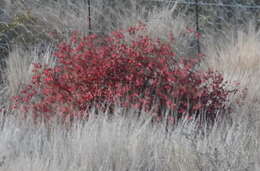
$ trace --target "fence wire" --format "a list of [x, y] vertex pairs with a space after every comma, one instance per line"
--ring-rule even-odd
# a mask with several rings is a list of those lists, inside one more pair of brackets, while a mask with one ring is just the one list
[[177, 7], [176, 13], [185, 13], [188, 15], [193, 15], [199, 17], [194, 19], [194, 21], [199, 20], [200, 29], [202, 31], [210, 26], [220, 30], [224, 27], [229, 25], [230, 26], [238, 26], [247, 22], [250, 20], [259, 26], [260, 22], [260, 1], [258, 0], [203, 0], [173, 0], [145, 0], [145, 4], [146, 4], [148, 8], [159, 8], [168, 6], [169, 8], [176, 3], [178, 4], [178, 9]]
[[[14, 0], [18, 3], [23, 4], [22, 9], [46, 9], [51, 11], [48, 15], [44, 14], [43, 16], [37, 15], [37, 17], [45, 23], [45, 18], [54, 18], [58, 20], [55, 28], [63, 32], [69, 31], [75, 29], [89, 34], [93, 33], [104, 34], [108, 33], [116, 29], [133, 24], [137, 21], [146, 21], [146, 18], [152, 19], [149, 15], [149, 11], [171, 8], [177, 3], [177, 7], [169, 18], [178, 16], [179, 14], [194, 18], [194, 25], [199, 33], [222, 33], [227, 29], [236, 27], [238, 28], [248, 22], [249, 20], [255, 23], [258, 30], [260, 23], [260, 0], [36, 0]], [[7, 52], [9, 39], [16, 36], [8, 32], [0, 33], [0, 54]], [[0, 4], [0, 26], [3, 25], [3, 21], [8, 23], [8, 17], [13, 16], [14, 10], [7, 10], [1, 2]], [[158, 20], [149, 20], [149, 22], [156, 22], [162, 20], [159, 17]], [[198, 52], [200, 51], [200, 42], [197, 42]], [[72, 18], [71, 19], [62, 21], [66, 17]], [[32, 33], [42, 33], [37, 31]], [[61, 29], [59, 24], [63, 25]], [[75, 25], [74, 20], [77, 21]]]
[[[166, 7], [171, 8], [177, 3], [178, 8], [174, 11], [177, 15], [180, 14], [189, 15], [193, 16], [194, 20], [194, 24], [196, 27], [197, 32], [202, 32], [200, 33], [213, 31], [216, 33], [220, 33], [227, 29], [232, 28], [238, 28], [248, 23], [248, 21], [255, 23], [257, 30], [260, 25], [260, 1], [258, 0], [203, 0], [176, 0], [172, 1], [168, 0], [153, 0], [147, 1], [145, 0], [145, 5], [146, 3], [148, 9], [151, 8], [164, 8]], [[200, 42], [198, 39], [197, 44], [197, 50], [200, 54]]]

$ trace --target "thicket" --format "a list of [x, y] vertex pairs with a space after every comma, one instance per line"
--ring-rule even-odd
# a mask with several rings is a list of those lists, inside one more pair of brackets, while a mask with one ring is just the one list
[[15, 102], [14, 108], [21, 108], [26, 111], [32, 111], [35, 118], [42, 118], [48, 120], [57, 115], [65, 120], [70, 120], [76, 117], [84, 118], [88, 117], [91, 107], [95, 107], [100, 110], [104, 111], [108, 108], [113, 111], [113, 105], [116, 104], [126, 108], [134, 108], [151, 112], [158, 119], [164, 119], [168, 110], [167, 119], [174, 123], [182, 118], [199, 118], [213, 123], [218, 114], [226, 114], [229, 108], [226, 104], [229, 95], [236, 92], [236, 89], [232, 90], [225, 88], [226, 82], [224, 82], [223, 77], [220, 73], [210, 70], [206, 71], [200, 70], [196, 67], [202, 57], [192, 58], [185, 58], [176, 56], [176, 52], [172, 51], [172, 43], [174, 43], [174, 39], [173, 35], [169, 35], [169, 40], [153, 39], [144, 34], [146, 29], [144, 25], [140, 25], [136, 27], [131, 27], [127, 30], [116, 31], [107, 36], [99, 36], [94, 34], [86, 36], [81, 36], [76, 31], [71, 37], [70, 41], [61, 43], [58, 47], [54, 55], [57, 59], [56, 67], [52, 67], [43, 66], [39, 63], [34, 64], [34, 73], [31, 84], [25, 85], [23, 90], [17, 96], [13, 98]]

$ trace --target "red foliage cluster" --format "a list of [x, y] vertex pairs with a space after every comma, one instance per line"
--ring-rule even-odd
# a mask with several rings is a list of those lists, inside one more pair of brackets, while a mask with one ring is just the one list
[[[225, 84], [221, 75], [212, 71], [205, 72], [196, 70], [195, 67], [199, 61], [195, 59], [178, 59], [172, 50], [171, 44], [160, 40], [155, 40], [143, 35], [136, 35], [140, 29], [146, 29], [143, 27], [131, 27], [127, 32], [117, 31], [106, 37], [102, 37], [95, 35], [91, 35], [83, 37], [73, 34], [69, 42], [60, 44], [55, 54], [57, 58], [57, 65], [52, 68], [47, 67], [40, 64], [34, 64], [34, 75], [32, 78], [32, 83], [24, 88], [19, 95], [15, 97], [16, 105], [22, 105], [25, 110], [31, 109], [38, 116], [43, 116], [49, 118], [57, 113], [62, 113], [64, 117], [85, 114], [93, 105], [100, 109], [105, 106], [119, 102], [121, 106], [142, 108], [149, 112], [152, 108], [158, 117], [161, 117], [167, 108], [170, 112], [170, 118], [179, 119], [183, 117], [197, 117], [199, 113], [204, 113], [208, 119], [214, 119], [219, 110], [224, 110], [228, 95], [234, 91], [224, 89]], [[125, 34], [135, 35], [134, 40], [126, 41]]]

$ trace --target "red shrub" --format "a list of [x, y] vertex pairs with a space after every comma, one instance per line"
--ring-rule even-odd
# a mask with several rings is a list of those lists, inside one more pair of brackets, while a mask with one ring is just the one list
[[[162, 116], [166, 109], [170, 109], [170, 120], [179, 119], [183, 117], [197, 117], [200, 113], [204, 113], [207, 119], [213, 120], [216, 116], [219, 110], [226, 110], [225, 104], [228, 95], [234, 91], [224, 89], [225, 84], [221, 75], [212, 71], [198, 71], [194, 68], [199, 61], [195, 59], [178, 59], [172, 49], [170, 43], [164, 42], [160, 40], [154, 40], [146, 36], [135, 34], [140, 29], [144, 29], [144, 27], [132, 27], [126, 32], [120, 31], [114, 32], [106, 38], [93, 35], [83, 37], [73, 34], [69, 42], [60, 44], [55, 54], [57, 58], [57, 64], [53, 69], [39, 64], [34, 64], [34, 75], [32, 78], [32, 83], [23, 90], [19, 96], [15, 97], [16, 105], [22, 105], [25, 110], [29, 109], [33, 110], [34, 114], [48, 118], [58, 112], [62, 113], [65, 117], [69, 116], [80, 115], [94, 106], [101, 109], [106, 105], [115, 103], [119, 101], [121, 106], [130, 107], [142, 107], [147, 111], [153, 109], [157, 116]], [[125, 40], [125, 33], [132, 35], [136, 35], [135, 39], [130, 41]]]

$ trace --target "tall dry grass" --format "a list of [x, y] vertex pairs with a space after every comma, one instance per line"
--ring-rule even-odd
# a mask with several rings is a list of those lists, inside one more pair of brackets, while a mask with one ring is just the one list
[[[241, 106], [235, 106], [236, 110], [231, 113], [233, 120], [232, 126], [218, 121], [209, 132], [206, 128], [202, 132], [197, 129], [196, 122], [183, 121], [169, 132], [165, 132], [165, 124], [151, 125], [149, 118], [149, 113], [143, 113], [141, 119], [135, 118], [135, 111], [131, 110], [126, 113], [122, 108], [118, 107], [112, 120], [107, 119], [106, 114], [101, 114], [96, 118], [91, 118], [88, 122], [76, 121], [70, 127], [65, 127], [54, 122], [47, 125], [43, 123], [35, 126], [29, 118], [25, 120], [20, 117], [24, 114], [18, 111], [6, 110], [0, 112], [0, 170], [6, 171], [27, 170], [32, 171], [85, 170], [102, 171], [115, 170], [152, 171], [165, 170], [188, 171], [192, 170], [203, 171], [238, 171], [242, 170], [255, 171], [260, 170], [260, 134], [259, 79], [260, 53], [258, 48], [260, 44], [259, 31], [254, 29], [254, 24], [238, 29], [231, 29], [224, 32], [224, 36], [215, 37], [211, 35], [204, 35], [202, 41], [204, 45], [203, 52], [207, 55], [201, 66], [203, 68], [212, 68], [222, 73], [227, 81], [240, 81], [239, 89], [248, 88], [247, 95]], [[193, 42], [193, 37], [183, 36], [182, 31], [191, 25], [192, 21], [190, 17], [180, 15], [173, 20], [170, 16], [178, 6], [148, 12], [143, 8], [137, 6], [134, 0], [116, 3], [118, 7], [102, 6], [103, 1], [99, 0], [92, 8], [94, 17], [92, 26], [98, 31], [108, 32], [117, 28], [125, 28], [140, 21], [146, 23], [148, 28], [147, 34], [154, 37], [166, 38], [168, 32], [172, 32], [176, 38], [176, 49], [180, 55], [190, 55], [195, 54], [194, 49], [187, 49]], [[68, 1], [43, 1], [39, 4], [31, 0], [14, 2], [10, 0], [4, 0], [6, 13], [11, 17], [16, 13], [30, 10], [30, 14], [39, 19], [41, 24], [35, 26], [43, 26], [43, 31], [55, 30], [62, 34], [69, 30], [78, 30], [88, 33], [88, 24], [85, 20], [88, 14], [82, 0], [75, 3]], [[26, 50], [14, 45], [8, 57], [6, 68], [3, 73], [4, 81], [0, 90], [0, 107], [10, 105], [9, 97], [18, 93], [22, 85], [30, 82], [32, 63], [37, 62], [51, 66], [56, 65], [52, 53], [54, 48], [47, 43], [43, 50], [38, 47]], [[118, 12], [120, 8], [126, 6], [132, 7], [125, 11]], [[98, 26], [101, 20], [106, 27]], [[231, 102], [238, 97], [230, 97]]]
[[255, 24], [249, 21], [248, 25], [242, 27], [238, 29], [232, 29], [225, 32], [224, 36], [221, 36], [217, 39], [212, 38], [207, 40], [207, 44], [211, 46], [206, 46], [205, 51], [207, 55], [205, 62], [206, 66], [214, 69], [220, 72], [224, 75], [225, 79], [229, 81], [234, 81], [239, 83], [238, 87], [241, 89], [246, 89], [246, 97], [244, 100], [244, 108], [238, 110], [243, 110], [247, 111], [249, 116], [256, 121], [258, 126], [257, 131], [260, 138], [260, 129], [259, 125], [260, 117], [260, 112], [259, 108], [260, 102], [260, 96], [259, 92], [260, 88], [260, 78], [259, 80], [260, 72], [260, 53], [259, 49], [260, 43], [260, 31], [255, 29]]
[[[179, 124], [174, 130], [167, 134], [163, 125], [151, 125], [149, 121], [149, 115], [143, 114], [144, 118], [140, 119], [136, 119], [133, 115], [135, 111], [130, 111], [126, 118], [119, 115], [115, 116], [112, 120], [108, 120], [103, 114], [97, 118], [93, 118], [84, 123], [77, 121], [68, 129], [65, 127], [60, 127], [55, 124], [50, 124], [47, 128], [44, 124], [35, 126], [30, 120], [22, 121], [17, 119], [17, 116], [11, 116], [6, 119], [1, 131], [1, 135], [0, 148], [1, 152], [0, 161], [1, 163], [0, 170], [10, 171], [15, 170], [40, 171], [55, 170], [102, 170], [106, 171], [111, 170], [119, 171], [126, 170], [136, 171], [151, 170], [163, 170], [168, 171], [176, 170], [188, 171], [192, 170], [196, 171], [207, 170], [249, 170], [260, 169], [255, 165], [257, 152], [257, 140], [255, 134], [253, 125], [246, 120], [239, 122], [228, 127], [223, 124], [219, 123], [215, 125], [210, 133], [206, 136], [196, 131], [196, 122], [187, 123], [187, 121]], [[122, 114], [123, 111], [118, 108], [116, 112]]]

